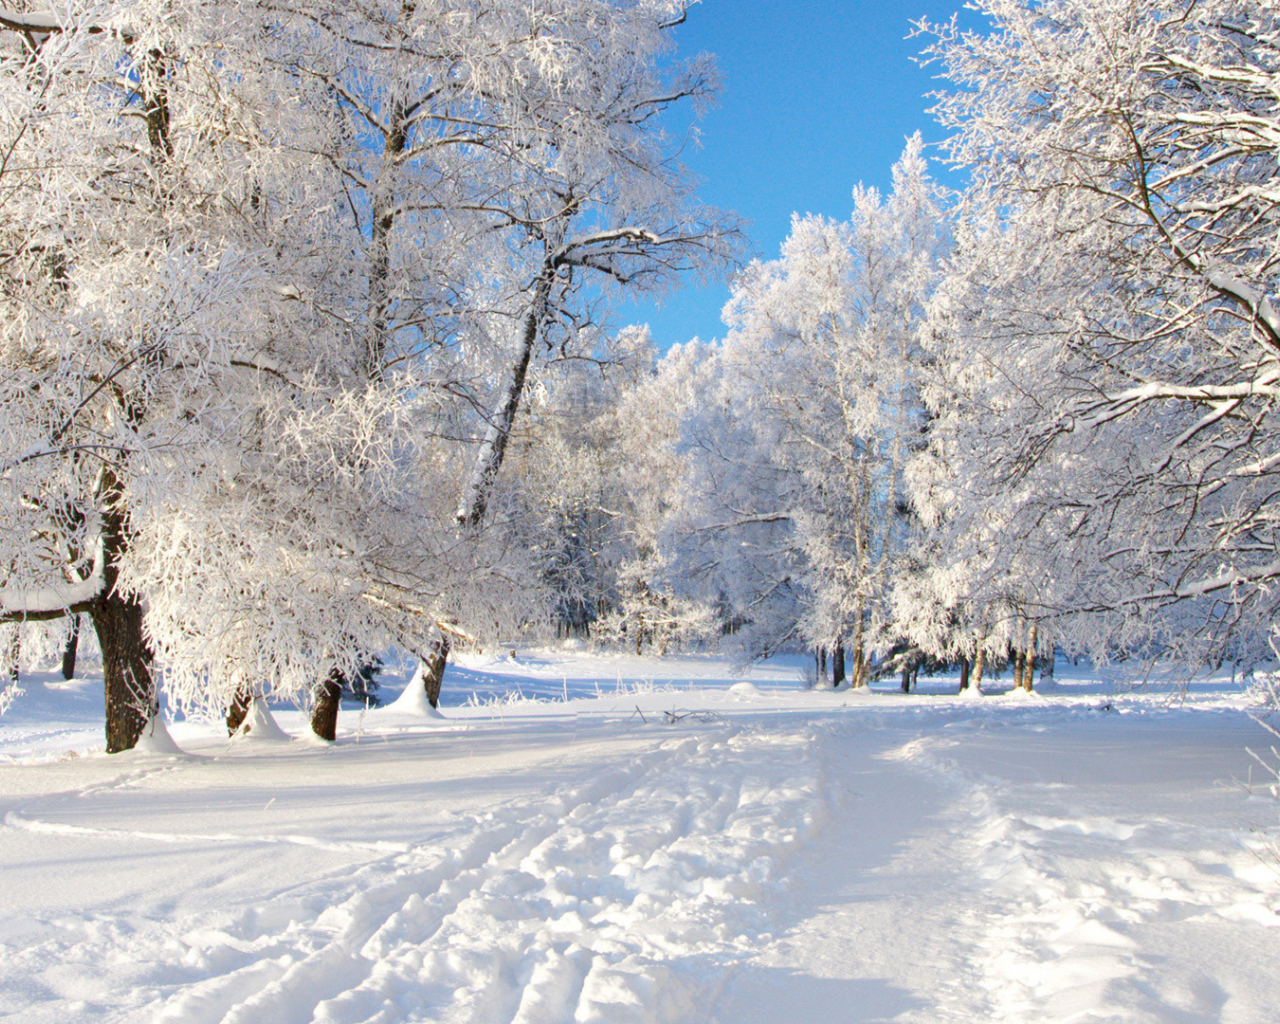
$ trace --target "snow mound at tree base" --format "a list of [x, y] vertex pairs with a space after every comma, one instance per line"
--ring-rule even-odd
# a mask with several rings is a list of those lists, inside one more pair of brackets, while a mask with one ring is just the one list
[[170, 734], [164, 722], [163, 718], [157, 715], [150, 722], [135, 746], [133, 750], [141, 754], [180, 755], [184, 753], [178, 746]]
[[245, 740], [278, 742], [291, 740], [290, 736], [278, 724], [271, 713], [264, 698], [260, 696], [253, 699], [243, 723], [232, 738], [239, 741]]
[[431, 706], [426, 693], [423, 676], [423, 666], [420, 662], [413, 676], [400, 696], [385, 708], [387, 712], [423, 718], [445, 719], [437, 708]]

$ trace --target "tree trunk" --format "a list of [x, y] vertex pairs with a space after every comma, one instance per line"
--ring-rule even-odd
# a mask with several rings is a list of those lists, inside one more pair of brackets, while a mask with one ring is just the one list
[[960, 663], [959, 690], [962, 692], [968, 689], [970, 684], [970, 662], [967, 657], [961, 656]]
[[70, 631], [62, 652], [61, 670], [64, 680], [74, 679], [76, 664], [81, 620], [79, 614], [74, 614], [72, 618]]
[[150, 669], [151, 655], [142, 630], [143, 609], [137, 598], [120, 596], [113, 587], [91, 604], [89, 614], [97, 635], [103, 663], [106, 716], [106, 747], [109, 754], [134, 748], [151, 719], [158, 713], [158, 697]]
[[479, 526], [484, 516], [495, 480], [502, 464], [514, 421], [521, 401], [524, 385], [537, 337], [545, 315], [551, 287], [551, 277], [549, 272], [537, 282], [533, 301], [525, 319], [520, 345], [504, 391], [490, 417], [488, 429], [477, 455], [476, 463], [456, 515], [459, 524], [473, 528]]
[[327, 679], [317, 685], [314, 698], [315, 702], [311, 718], [312, 731], [320, 738], [332, 742], [336, 740], [336, 729], [343, 679], [342, 674], [335, 668], [330, 673]]
[[901, 684], [901, 689], [904, 694], [910, 693], [911, 675], [911, 669], [909, 663], [904, 661], [902, 669]]
[[1053, 679], [1055, 675], [1056, 655], [1056, 647], [1051, 643], [1047, 645], [1047, 649], [1041, 673], [1042, 680], [1049, 679]]
[[252, 690], [249, 686], [242, 684], [237, 689], [225, 716], [225, 721], [229, 735], [234, 735], [242, 726], [246, 718], [254, 697]]
[[443, 633], [432, 645], [424, 666], [423, 677], [426, 695], [432, 708], [437, 708], [443, 680], [451, 647], [449, 635]]
[[1014, 669], [1014, 689], [1022, 689], [1025, 666], [1025, 651], [1019, 650], [1015, 650], [1013, 655]]
[[[106, 747], [109, 754], [134, 748], [149, 723], [158, 713], [158, 693], [151, 672], [152, 653], [143, 634], [143, 608], [136, 596], [124, 596], [118, 589], [118, 566], [129, 542], [130, 532], [126, 514], [114, 509], [103, 516], [102, 535], [104, 568], [103, 590], [86, 608], [97, 635], [103, 665]], [[103, 484], [101, 498], [113, 505], [119, 502], [121, 487], [110, 474]]]
[[865, 603], [863, 598], [859, 596], [855, 616], [856, 620], [854, 640], [853, 663], [853, 673], [851, 681], [851, 687], [856, 689], [866, 685], [868, 669], [866, 662], [864, 646], [865, 612]]
[[1023, 679], [1023, 687], [1028, 692], [1033, 692], [1033, 686], [1037, 657], [1038, 635], [1038, 624], [1033, 621], [1030, 627], [1026, 652]]
[[975, 659], [971, 685], [976, 689], [980, 688], [983, 677], [985, 665], [985, 650], [979, 646]]
[[15, 687], [20, 681], [21, 635], [21, 626], [17, 623], [11, 624], [7, 656], [10, 681]]
[[833, 686], [837, 688], [845, 682], [846, 676], [845, 653], [842, 641], [837, 641], [834, 650], [832, 658], [833, 670]]

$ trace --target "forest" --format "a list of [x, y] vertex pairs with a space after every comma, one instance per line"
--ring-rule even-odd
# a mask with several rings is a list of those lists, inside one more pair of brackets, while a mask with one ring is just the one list
[[[160, 705], [239, 722], [255, 696], [312, 708], [316, 734], [331, 739], [340, 694], [389, 647], [420, 656], [437, 693], [449, 651], [559, 634], [660, 652], [718, 644], [744, 661], [805, 647], [834, 687], [950, 663], [978, 691], [987, 665], [1011, 664], [1022, 687], [1055, 650], [1203, 668], [1271, 659], [1277, 574], [1275, 397], [1279, 377], [1277, 17], [1262, 3], [985, 2], [990, 33], [919, 22], [921, 52], [945, 77], [933, 112], [951, 133], [943, 157], [968, 174], [961, 191], [936, 185], [920, 135], [908, 140], [887, 195], [858, 185], [849, 220], [797, 215], [778, 259], [752, 259], [736, 217], [704, 206], [661, 117], [670, 107], [708, 102], [718, 86], [713, 58], [674, 55], [670, 31], [692, 14], [684, 0], [431, 3], [330, 2], [231, 4], [161, 1], [4, 11], [0, 191], [4, 287], [0, 595], [14, 671], [90, 634], [103, 654], [108, 750], [132, 748]], [[617, 327], [620, 298], [673, 289], [690, 273], [730, 283], [724, 340], [659, 349], [643, 327]]]
[[[725, 0], [5, 0], [0, 28], [0, 1021], [189, 1024], [938, 1024], [1258, 1024], [1274, 1016], [1280, 918], [1280, 416], [1280, 11], [1273, 0], [975, 0], [955, 16], [900, 22], [936, 91], [878, 187], [850, 179], [848, 214], [795, 213], [780, 250], [759, 253], [746, 211], [719, 210], [689, 163], [713, 105], [736, 86], [711, 55], [676, 46], [692, 23], [728, 3], [744, 31], [782, 7]], [[721, 335], [668, 337], [636, 316], [636, 302], [676, 302], [691, 284], [723, 290]], [[790, 36], [777, 36], [776, 90], [802, 78]], [[825, 6], [795, 0], [796, 21], [820, 33]]]

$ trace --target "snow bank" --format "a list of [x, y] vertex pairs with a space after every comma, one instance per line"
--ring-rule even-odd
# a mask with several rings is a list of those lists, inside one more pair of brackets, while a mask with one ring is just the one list
[[162, 717], [158, 715], [153, 717], [139, 739], [133, 750], [135, 754], [172, 755], [179, 755], [183, 753], [171, 736]]

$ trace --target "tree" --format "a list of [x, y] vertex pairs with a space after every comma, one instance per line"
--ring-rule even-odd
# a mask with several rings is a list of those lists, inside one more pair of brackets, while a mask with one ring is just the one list
[[[521, 620], [521, 601], [500, 615], [492, 598], [476, 601], [486, 575], [527, 596], [535, 592], [524, 573], [513, 573], [511, 503], [494, 490], [539, 345], [571, 357], [593, 342], [595, 312], [583, 291], [587, 272], [620, 288], [653, 290], [668, 286], [687, 268], [711, 269], [731, 258], [739, 240], [733, 222], [701, 207], [656, 118], [681, 99], [705, 99], [714, 85], [712, 66], [704, 57], [663, 76], [656, 69], [685, 6], [672, 0], [565, 0], [533, 7], [497, 0], [477, 5], [380, 3], [370, 0], [298, 7], [274, 4], [272, 31], [287, 40], [275, 62], [314, 111], [331, 110], [331, 125], [320, 124], [307, 147], [340, 169], [342, 190], [332, 199], [356, 224], [350, 277], [367, 282], [367, 304], [346, 313], [366, 334], [365, 378], [382, 386], [409, 377], [404, 393], [431, 392], [440, 402], [416, 404], [421, 435], [456, 458], [454, 439], [476, 430], [482, 436], [455, 517], [463, 532], [451, 535], [432, 518], [430, 532], [453, 559], [471, 566], [463, 588], [447, 558], [435, 566], [409, 543], [397, 548], [398, 580], [383, 570], [377, 580], [384, 606], [423, 610], [438, 626], [491, 632]], [[432, 507], [441, 482], [431, 477], [419, 483], [420, 499]], [[430, 659], [443, 667], [439, 636], [428, 642]], [[478, 629], [468, 609], [485, 604]], [[331, 702], [337, 688], [324, 682], [320, 692]]]
[[933, 503], [951, 505], [947, 549], [971, 561], [968, 600], [1014, 629], [1019, 616], [1052, 617], [1074, 642], [1174, 656], [1193, 663], [1264, 654], [1275, 616], [1275, 386], [1278, 367], [1276, 159], [1280, 104], [1274, 90], [1280, 22], [1269, 4], [1234, 2], [1132, 4], [1121, 0], [992, 0], [977, 5], [995, 23], [992, 33], [960, 35], [950, 26], [928, 27], [938, 38], [929, 52], [962, 89], [940, 97], [938, 113], [954, 130], [952, 157], [970, 168], [974, 180], [963, 205], [969, 227], [930, 320], [942, 375], [929, 400], [937, 414]]
[[533, 375], [525, 410], [514, 428], [504, 487], [504, 512], [526, 545], [544, 556], [544, 578], [552, 596], [551, 614], [558, 636], [585, 636], [595, 633], [601, 620], [617, 610], [621, 597], [620, 570], [623, 563], [634, 557], [638, 514], [630, 484], [633, 458], [644, 458], [634, 433], [641, 425], [626, 413], [654, 373], [656, 351], [647, 327], [627, 327], [612, 338], [602, 338], [591, 356], [551, 359]]
[[590, 0], [561, 0], [538, 11], [534, 31], [552, 24], [565, 42], [553, 70], [559, 86], [550, 104], [520, 89], [523, 132], [517, 141], [516, 178], [509, 192], [484, 199], [482, 210], [508, 234], [520, 301], [512, 318], [519, 332], [498, 379], [497, 395], [457, 511], [458, 522], [473, 529], [481, 524], [522, 398], [525, 381], [538, 341], [564, 349], [592, 319], [583, 303], [585, 286], [602, 284], [634, 293], [659, 293], [673, 286], [683, 273], [715, 274], [732, 266], [743, 243], [735, 221], [699, 204], [689, 175], [676, 158], [658, 119], [669, 107], [686, 100], [705, 102], [715, 90], [714, 66], [705, 54], [664, 78], [659, 61], [671, 49], [669, 30], [684, 20], [689, 0], [635, 0], [617, 5]]
[[[388, 641], [426, 648], [431, 630], [470, 620], [491, 633], [529, 617], [538, 565], [499, 523], [460, 535], [455, 520], [459, 450], [494, 379], [504, 394], [472, 521], [494, 502], [493, 485], [537, 336], [550, 343], [556, 318], [584, 319], [573, 298], [587, 269], [634, 288], [666, 279], [706, 251], [720, 259], [732, 250], [733, 227], [701, 212], [652, 119], [665, 105], [710, 89], [710, 65], [694, 63], [660, 91], [655, 63], [684, 8], [675, 2], [568, 0], [551, 5], [351, 2], [224, 5], [160, 1], [9, 18], [4, 82], [8, 162], [0, 169], [7, 261], [3, 486], [14, 514], [4, 525], [3, 613], [39, 620], [88, 611], [100, 637], [108, 685], [108, 750], [130, 747], [157, 708], [151, 661], [161, 659], [172, 700], [216, 714], [263, 689], [332, 706], [336, 685]], [[514, 374], [504, 338], [520, 324]]]
[[256, 325], [275, 299], [266, 263], [236, 251], [227, 208], [194, 197], [225, 196], [244, 180], [228, 167], [244, 157], [245, 147], [214, 144], [235, 117], [215, 88], [231, 77], [230, 69], [189, 59], [208, 42], [211, 23], [186, 10], [159, 17], [146, 4], [118, 13], [107, 7], [72, 6], [52, 13], [5, 16], [0, 73], [5, 162], [0, 171], [0, 226], [6, 314], [0, 341], [5, 377], [0, 402], [5, 455], [0, 471], [6, 513], [0, 562], [6, 566], [0, 604], [10, 620], [41, 621], [85, 611], [95, 627], [104, 662], [108, 751], [131, 748], [157, 708], [151, 649], [143, 630], [145, 598], [130, 582], [127, 563], [139, 529], [138, 509], [177, 480], [172, 468], [197, 432], [192, 413], [217, 403], [250, 343], [239, 327]]
[[[715, 587], [728, 597], [735, 617], [759, 629], [763, 652], [800, 635], [834, 655], [836, 676], [842, 675], [845, 641], [851, 643], [853, 685], [866, 684], [872, 651], [888, 649], [894, 637], [886, 603], [908, 532], [903, 467], [921, 431], [915, 332], [945, 244], [940, 191], [929, 179], [918, 135], [893, 170], [894, 190], [887, 200], [868, 187], [854, 190], [855, 212], [847, 224], [813, 216], [796, 218], [778, 261], [753, 263], [738, 279], [724, 317], [732, 330], [715, 354], [716, 398], [691, 409], [687, 430], [698, 465], [697, 479], [709, 481], [701, 496], [702, 511], [683, 528], [696, 547], [719, 549], [691, 564], [721, 566]], [[785, 593], [791, 612], [767, 607]]]

